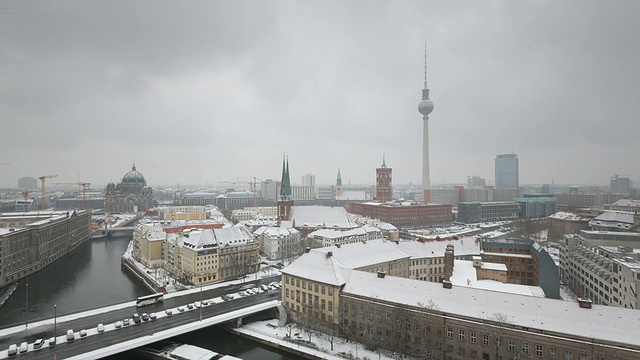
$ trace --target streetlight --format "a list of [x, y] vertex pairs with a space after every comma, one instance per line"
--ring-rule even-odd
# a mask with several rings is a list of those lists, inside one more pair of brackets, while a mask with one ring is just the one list
[[56, 337], [57, 329], [57, 305], [54, 304], [54, 338]]

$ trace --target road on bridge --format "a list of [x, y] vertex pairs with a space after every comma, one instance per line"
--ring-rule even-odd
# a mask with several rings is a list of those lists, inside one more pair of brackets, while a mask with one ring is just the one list
[[[79, 355], [102, 348], [146, 336], [153, 336], [154, 333], [199, 321], [201, 312], [203, 319], [216, 316], [272, 300], [281, 300], [280, 290], [272, 290], [255, 295], [243, 297], [236, 295], [241, 290], [280, 280], [272, 277], [208, 290], [165, 299], [164, 303], [138, 308], [133, 306], [106, 313], [97, 314], [65, 322], [58, 322], [57, 327], [58, 345], [50, 348], [46, 346], [38, 350], [19, 355], [20, 359], [52, 359], [55, 353], [57, 358], [67, 358]], [[29, 330], [29, 339], [24, 340], [24, 332], [14, 333], [0, 338], [0, 358], [6, 357], [8, 347], [12, 344], [19, 344], [26, 340], [30, 345], [38, 338], [49, 339], [53, 334], [53, 325]], [[84, 338], [77, 338], [77, 332], [83, 329], [95, 329], [97, 324], [101, 323], [107, 326], [124, 319], [130, 319], [131, 325], [99, 334], [95, 334]], [[185, 306], [200, 300], [219, 298], [221, 295], [235, 293], [235, 299], [225, 302], [215, 303], [201, 308], [179, 312], [175, 309], [179, 306]], [[148, 321], [135, 325], [131, 319], [133, 313], [152, 313], [164, 314], [164, 309], [173, 309], [173, 315], [159, 318], [155, 321]], [[76, 334], [76, 340], [67, 343], [60, 340], [68, 329], [73, 329]], [[157, 341], [151, 338], [151, 342]]]

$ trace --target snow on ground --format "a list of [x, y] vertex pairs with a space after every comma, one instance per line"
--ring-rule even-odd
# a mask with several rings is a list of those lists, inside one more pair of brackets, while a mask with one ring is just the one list
[[[258, 338], [325, 359], [380, 359], [397, 359], [399, 355], [395, 355], [385, 350], [379, 352], [366, 350], [362, 344], [352, 341], [346, 342], [345, 339], [338, 337], [331, 337], [326, 334], [322, 334], [312, 331], [310, 338], [309, 333], [294, 325], [290, 331], [288, 327], [278, 327], [278, 319], [273, 320], [253, 322], [242, 327], [234, 330], [235, 331]], [[332, 348], [330, 339], [333, 339], [333, 351]]]

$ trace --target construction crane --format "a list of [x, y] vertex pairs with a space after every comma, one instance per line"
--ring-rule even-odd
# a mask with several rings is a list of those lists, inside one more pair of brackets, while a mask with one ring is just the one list
[[92, 183], [82, 182], [79, 182], [75, 183], [55, 183], [58, 185], [78, 185], [80, 191], [80, 187], [81, 185], [82, 189], [83, 209], [87, 210], [86, 209], [86, 194], [87, 186], [88, 188], [91, 184]]
[[41, 182], [41, 209], [44, 210], [46, 206], [45, 199], [45, 180], [49, 178], [54, 178], [58, 176], [56, 175], [46, 175], [44, 176], [39, 176], [38, 178]]
[[253, 177], [251, 181], [244, 181], [239, 178], [235, 180], [223, 181], [220, 183], [241, 184], [249, 184], [251, 190], [250, 190], [253, 194], [254, 199], [253, 200], [253, 206], [257, 208], [257, 194], [256, 185], [257, 181], [264, 181], [255, 177]]
[[30, 193], [39, 192], [36, 190], [26, 190], [28, 191], [23, 191], [20, 193], [24, 195], [24, 212], [28, 212], [29, 205], [28, 204], [28, 196]]

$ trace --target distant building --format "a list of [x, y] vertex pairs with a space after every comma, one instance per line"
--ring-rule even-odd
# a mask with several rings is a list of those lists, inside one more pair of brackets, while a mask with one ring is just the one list
[[392, 200], [392, 168], [387, 167], [383, 156], [383, 161], [382, 166], [376, 169], [376, 200], [381, 203], [385, 203]]
[[462, 202], [458, 204], [458, 221], [465, 223], [474, 223], [498, 221], [512, 220], [518, 218], [520, 211], [520, 206], [517, 202], [509, 201], [503, 202]]
[[170, 206], [168, 207], [162, 207], [159, 209], [159, 217], [164, 220], [205, 220], [207, 217], [207, 208], [204, 206]]
[[574, 192], [567, 194], [555, 194], [554, 197], [556, 197], [558, 201], [558, 206], [563, 207], [593, 208], [601, 208], [606, 204], [611, 204], [625, 197], [625, 194], [615, 193], [590, 193]]
[[637, 213], [640, 213], [640, 200], [621, 199], [608, 206], [605, 206], [605, 209], [609, 210], [620, 211], [625, 211]]
[[302, 176], [302, 186], [308, 186], [315, 187], [316, 185], [315, 179], [315, 175], [313, 175], [309, 173], [306, 174]]
[[638, 230], [640, 223], [640, 216], [632, 212], [616, 211], [606, 211], [599, 215], [589, 222], [591, 229], [597, 231], [633, 232]]
[[516, 198], [514, 201], [520, 205], [519, 218], [545, 218], [557, 212], [557, 203], [556, 198], [552, 197], [535, 197], [531, 198]]
[[297, 186], [293, 185], [295, 186], [291, 186], [292, 197], [294, 201], [300, 201], [311, 200], [315, 199], [316, 196], [315, 191], [315, 187], [313, 186]]
[[261, 198], [275, 203], [279, 197], [280, 193], [281, 182], [269, 179], [268, 180], [261, 182], [261, 189], [260, 194]]
[[497, 202], [502, 201], [513, 201], [517, 198], [522, 198], [524, 194], [522, 188], [488, 188], [489, 200], [487, 201], [493, 201]]
[[216, 205], [221, 209], [228, 210], [239, 209], [247, 207], [256, 205], [257, 200], [257, 196], [255, 193], [247, 191], [237, 191], [219, 195], [216, 199]]
[[34, 190], [38, 188], [38, 180], [37, 178], [29, 177], [23, 177], [18, 180], [18, 187], [19, 189], [30, 190]]
[[154, 206], [153, 193], [152, 188], [147, 186], [147, 183], [143, 175], [137, 171], [135, 164], [133, 164], [132, 169], [124, 175], [121, 181], [116, 185], [110, 182], [107, 186], [107, 205], [110, 209], [110, 212], [132, 213], [144, 211]]
[[564, 235], [571, 234], [579, 234], [581, 230], [589, 229], [589, 218], [583, 217], [577, 214], [568, 212], [557, 212], [547, 218], [548, 228], [548, 240], [557, 242], [564, 239]]
[[322, 247], [338, 246], [355, 243], [379, 239], [384, 239], [383, 232], [379, 229], [373, 226], [365, 225], [365, 226], [348, 230], [319, 229], [308, 234], [306, 238], [313, 239], [315, 243]]
[[623, 176], [617, 174], [610, 178], [610, 192], [615, 193], [629, 194], [631, 186], [631, 181], [629, 177]]
[[185, 206], [204, 205], [215, 205], [218, 194], [214, 193], [209, 193], [197, 192], [195, 193], [187, 193], [183, 194], [180, 200], [180, 204]]
[[550, 194], [551, 192], [551, 185], [549, 184], [542, 184], [541, 187], [541, 193], [544, 194]]
[[[431, 203], [436, 204], [445, 204], [453, 206], [457, 206], [460, 200], [460, 195], [461, 191], [457, 188], [433, 188], [430, 190], [431, 198]], [[463, 192], [464, 195], [464, 189]]]
[[320, 200], [333, 200], [334, 198], [334, 193], [333, 186], [321, 186], [317, 188], [317, 198]]
[[519, 188], [519, 160], [516, 154], [512, 153], [513, 154], [501, 154], [496, 156], [495, 163], [495, 184], [496, 188]]
[[440, 225], [443, 224], [448, 224], [452, 222], [452, 205], [421, 204], [414, 202], [398, 202], [393, 204], [388, 203], [384, 204], [378, 203], [352, 203], [348, 205], [348, 211], [352, 213], [362, 215], [371, 218], [378, 219], [391, 224], [399, 228]]
[[472, 176], [467, 179], [467, 186], [470, 187], [482, 187], [486, 186], [486, 179], [483, 178], [479, 176]]

